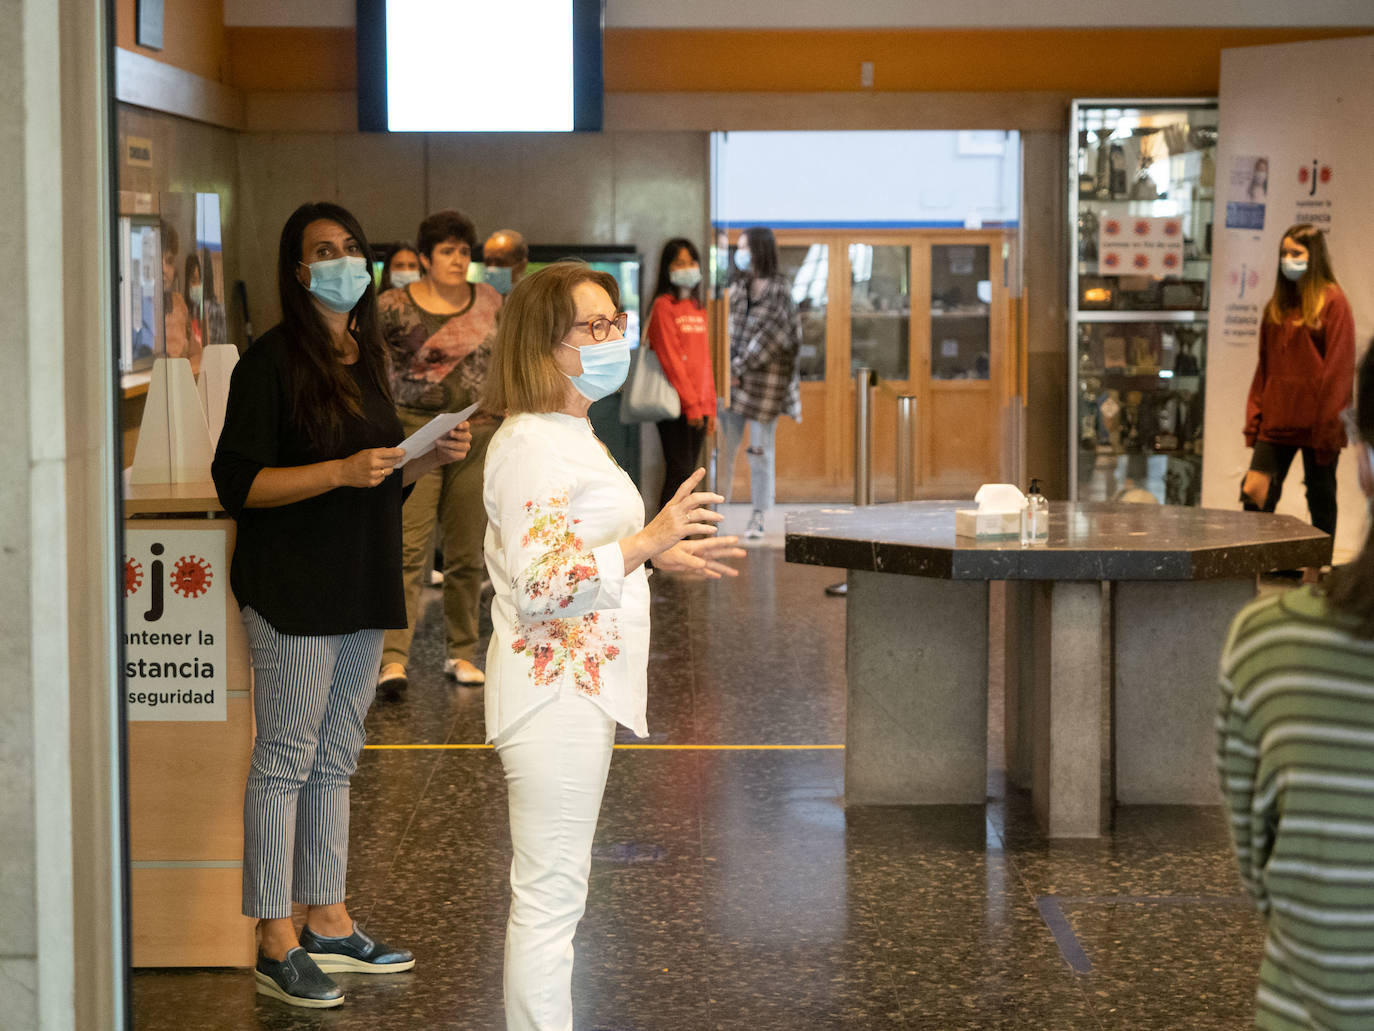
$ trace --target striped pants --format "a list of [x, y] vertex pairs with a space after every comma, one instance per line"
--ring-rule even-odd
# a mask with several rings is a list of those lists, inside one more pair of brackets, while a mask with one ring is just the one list
[[241, 610], [253, 660], [256, 733], [244, 804], [243, 914], [256, 919], [290, 918], [293, 900], [306, 905], [325, 905], [344, 901], [349, 828], [349, 785], [365, 739], [364, 720], [373, 699], [383, 634], [381, 630], [362, 630], [347, 635], [303, 636], [281, 634], [249, 606]]

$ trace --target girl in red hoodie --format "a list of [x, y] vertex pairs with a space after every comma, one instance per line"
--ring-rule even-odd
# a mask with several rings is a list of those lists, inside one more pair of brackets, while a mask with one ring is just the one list
[[1245, 439], [1254, 452], [1241, 494], [1245, 509], [1273, 512], [1281, 495], [1283, 482], [1297, 451], [1302, 452], [1306, 493], [1311, 522], [1316, 527], [1334, 536], [1337, 515], [1336, 492], [1336, 462], [1346, 439], [1340, 413], [1352, 403], [1355, 331], [1351, 308], [1332, 271], [1324, 234], [1311, 224], [1297, 224], [1284, 233], [1275, 290], [1265, 310], [1261, 328], [1259, 359], [1248, 397]]
[[660, 508], [672, 498], [678, 486], [697, 469], [704, 440], [714, 432], [716, 401], [704, 303], [699, 252], [692, 242], [684, 238], [669, 239], [661, 254], [655, 291], [645, 337], [659, 360], [666, 377], [680, 396], [681, 416], [657, 423], [664, 454], [666, 470]]

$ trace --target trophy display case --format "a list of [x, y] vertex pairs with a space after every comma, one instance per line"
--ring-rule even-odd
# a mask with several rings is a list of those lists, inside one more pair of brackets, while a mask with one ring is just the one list
[[1087, 501], [1125, 500], [1197, 505], [1200, 498], [1205, 363], [1215, 185], [1218, 110], [1215, 100], [1077, 100], [1070, 109], [1069, 202], [1071, 247], [1068, 303], [1070, 406], [1069, 448], [1071, 499]]

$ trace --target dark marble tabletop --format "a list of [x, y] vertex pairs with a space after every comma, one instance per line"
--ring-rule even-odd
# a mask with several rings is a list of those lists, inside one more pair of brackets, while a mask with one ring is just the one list
[[1251, 512], [1154, 505], [1062, 502], [1050, 504], [1050, 533], [1047, 545], [1023, 548], [1017, 540], [980, 542], [955, 536], [955, 509], [974, 507], [966, 502], [915, 502], [853, 507], [834, 507], [787, 516], [785, 558], [796, 563], [960, 580], [1194, 580], [1249, 577], [1270, 570], [1322, 565], [1331, 562], [1332, 538], [1293, 517]]

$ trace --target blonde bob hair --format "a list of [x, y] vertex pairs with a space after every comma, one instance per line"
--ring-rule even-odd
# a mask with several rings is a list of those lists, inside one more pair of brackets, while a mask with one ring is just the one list
[[583, 261], [570, 259], [556, 262], [525, 277], [510, 291], [499, 313], [495, 345], [483, 395], [483, 409], [496, 414], [539, 413], [559, 411], [565, 403], [569, 381], [554, 362], [554, 350], [569, 334], [576, 316], [572, 292], [581, 283], [590, 282], [604, 289], [618, 312], [620, 300], [618, 284], [612, 275], [594, 269]]

